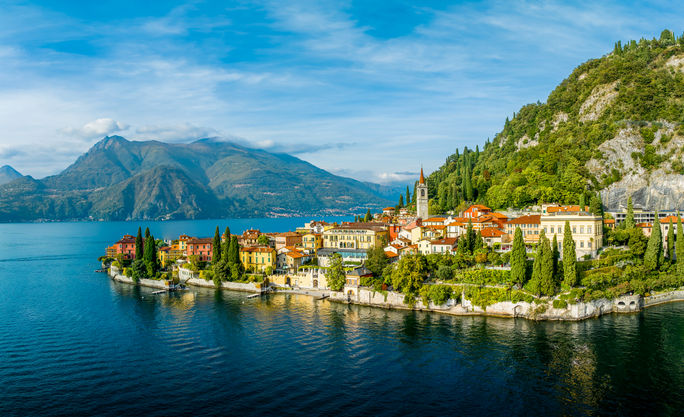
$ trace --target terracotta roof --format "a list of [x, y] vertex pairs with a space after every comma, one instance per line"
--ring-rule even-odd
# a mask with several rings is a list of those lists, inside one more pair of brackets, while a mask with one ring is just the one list
[[274, 249], [269, 247], [258, 246], [254, 246], [252, 247], [246, 247], [240, 248], [241, 253], [242, 252], [254, 252], [265, 253], [274, 251]]
[[385, 251], [385, 253], [388, 258], [392, 258], [400, 256], [398, 254], [390, 251]]
[[[577, 212], [582, 211], [579, 205], [567, 205], [569, 206], [551, 207], [547, 207], [547, 212], [549, 213], [562, 212]], [[590, 207], [586, 206], [585, 207], [584, 211], [588, 211]]]
[[387, 207], [383, 208], [383, 211], [394, 211], [395, 209], [395, 207]]
[[422, 222], [442, 222], [447, 219], [444, 217], [432, 217], [422, 220]]
[[468, 219], [473, 223], [483, 223], [491, 221], [493, 221], [493, 220], [492, 216], [488, 215], [484, 215], [476, 218]]
[[674, 224], [676, 224], [678, 219], [678, 217], [673, 215], [671, 215], [660, 219], [660, 223], [662, 224], [665, 223], [669, 223], [670, 221]]
[[504, 232], [498, 229], [490, 227], [486, 227], [488, 228], [483, 228], [480, 232], [483, 237], [491, 238], [492, 237], [500, 237], [505, 234]]
[[277, 234], [276, 237], [297, 237], [302, 236], [298, 233], [294, 232], [289, 231], [291, 232], [285, 232]]
[[213, 244], [213, 238], [190, 238], [187, 243], [190, 244]]
[[641, 222], [643, 223], [638, 223], [635, 225], [636, 227], [645, 228], [651, 228], [652, 226], [652, 224], [651, 223]]
[[491, 212], [487, 214], [495, 218], [502, 219], [507, 219], [507, 216], [501, 213], [495, 212]]
[[488, 207], [483, 205], [477, 204], [469, 206], [466, 210], [467, 211], [473, 208], [476, 208], [480, 210], [487, 210], [491, 211], [491, 208]]
[[541, 215], [525, 215], [527, 216], [523, 216], [513, 219], [510, 220], [506, 223], [513, 224], [540, 224], [540, 221]]
[[439, 239], [431, 241], [432, 246], [433, 245], [450, 245], [452, 246], [456, 244], [458, 240], [457, 238], [442, 238], [444, 239]]
[[296, 251], [290, 251], [285, 255], [295, 259], [296, 259], [304, 257], [305, 255], [300, 252]]
[[613, 224], [615, 223], [615, 219], [604, 219], [603, 222], [605, 224]]

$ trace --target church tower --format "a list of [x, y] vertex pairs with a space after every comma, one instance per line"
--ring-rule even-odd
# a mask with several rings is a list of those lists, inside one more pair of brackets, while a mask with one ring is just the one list
[[428, 188], [424, 176], [422, 166], [421, 168], [419, 182], [415, 189], [414, 193], [416, 193], [416, 203], [417, 217], [421, 219], [426, 219], [429, 217], [428, 212]]

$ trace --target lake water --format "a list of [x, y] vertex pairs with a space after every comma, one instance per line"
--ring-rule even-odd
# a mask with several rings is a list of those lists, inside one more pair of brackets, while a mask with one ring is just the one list
[[[393, 311], [315, 301], [307, 296], [277, 295], [247, 301], [246, 294], [195, 288], [183, 293], [155, 296], [150, 290], [112, 282], [106, 275], [93, 272], [106, 245], [137, 229], [138, 223], [0, 224], [0, 416], [27, 415], [301, 415], [598, 415], [678, 415], [684, 410], [684, 303], [665, 304], [633, 315], [612, 315], [576, 323], [536, 323], [521, 319], [446, 316], [426, 313]], [[210, 237], [216, 225], [237, 232], [250, 227], [271, 231], [289, 230], [303, 224], [306, 219], [243, 220], [139, 223], [159, 238], [172, 238], [181, 233]]]

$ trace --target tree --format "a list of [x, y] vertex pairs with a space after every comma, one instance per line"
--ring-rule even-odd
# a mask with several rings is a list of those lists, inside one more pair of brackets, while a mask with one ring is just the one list
[[585, 196], [584, 192], [581, 192], [579, 199], [580, 212], [581, 211], [585, 211], [586, 203]]
[[146, 277], [147, 272], [147, 268], [144, 261], [141, 259], [136, 259], [131, 265], [132, 277], [135, 282], [139, 282], [139, 280]]
[[511, 253], [511, 281], [515, 284], [521, 286], [525, 283], [526, 258], [527, 260], [525, 245], [523, 239], [521, 228], [516, 227]]
[[226, 227], [224, 234], [225, 238], [224, 242], [222, 244], [222, 257], [221, 255], [222, 260], [228, 262], [228, 259], [230, 255], [230, 250], [231, 236], [229, 227]]
[[466, 235], [466, 246], [465, 248], [468, 253], [472, 254], [475, 248], [476, 240], [476, 234], [473, 228], [472, 222], [470, 218], [468, 221]]
[[372, 219], [372, 217], [370, 209], [368, 209], [363, 221], [366, 222], [370, 222]]
[[623, 224], [624, 224], [624, 229], [629, 230], [635, 227], [634, 216], [632, 199], [631, 196], [628, 199], [627, 213]]
[[428, 269], [426, 259], [423, 255], [409, 255], [403, 257], [398, 263], [396, 268], [392, 275], [392, 284], [395, 289], [405, 295], [404, 301], [406, 304], [413, 305], [423, 283], [427, 279]]
[[241, 264], [240, 258], [239, 254], [240, 248], [238, 241], [237, 236], [232, 236], [230, 242], [230, 244], [228, 256], [228, 262], [234, 264]]
[[645, 255], [648, 239], [644, 236], [643, 231], [639, 228], [633, 227], [629, 232], [628, 245], [634, 257], [640, 259]]
[[598, 216], [603, 216], [603, 212], [602, 203], [600, 199], [597, 195], [593, 195], [590, 200], [590, 212], [595, 215]]
[[554, 234], [551, 248], [552, 252], [553, 265], [554, 275], [554, 281], [557, 287], [560, 283], [559, 272], [559, 264], [560, 254], [558, 246], [557, 238], [557, 234]]
[[411, 200], [411, 196], [408, 184], [406, 187], [406, 205], [408, 206]]
[[541, 293], [548, 296], [554, 295], [556, 291], [556, 286], [554, 278], [555, 270], [554, 271], [553, 251], [550, 246], [549, 239], [544, 236], [542, 240], [542, 253], [541, 266], [540, 279]]
[[150, 232], [149, 227], [146, 227], [144, 238], [145, 237], [146, 240], [150, 235]]
[[454, 272], [452, 268], [447, 265], [441, 264], [438, 268], [436, 272], [436, 278], [441, 281], [447, 281], [452, 279], [454, 274]]
[[219, 228], [220, 227], [216, 226], [215, 233], [212, 244], [212, 264], [220, 262], [221, 258], [222, 251], [221, 248], [221, 239], [220, 235]]
[[678, 211], [677, 216], [677, 226], [676, 249], [676, 267], [678, 275], [684, 276], [684, 234], [681, 221], [681, 218]]
[[399, 208], [404, 207], [404, 199], [402, 194], [400, 194], [398, 205]]
[[270, 242], [269, 237], [266, 235], [260, 235], [257, 240], [257, 243], [262, 246], [269, 246]]
[[139, 226], [135, 242], [135, 259], [138, 260], [142, 260], [143, 258], [143, 241], [142, 236], [141, 229]]
[[644, 265], [647, 270], [652, 271], [658, 270], [660, 263], [660, 259], [662, 251], [662, 237], [661, 232], [658, 212], [656, 211], [651, 233], [644, 256]]
[[675, 245], [674, 226], [670, 218], [667, 239], [667, 259], [671, 264], [674, 263], [675, 255]]
[[537, 252], [533, 263], [532, 274], [528, 284], [529, 290], [538, 296], [541, 296], [542, 292], [542, 259], [544, 258], [545, 254], [546, 247], [543, 245], [543, 241], [546, 239], [544, 230], [542, 229], [540, 237], [537, 248]]
[[383, 270], [387, 266], [388, 262], [388, 258], [384, 250], [384, 248], [380, 247], [372, 248], [367, 250], [367, 259], [365, 263], [366, 268], [367, 268], [372, 272], [375, 277], [381, 277]]
[[566, 221], [564, 228], [563, 251], [563, 264], [564, 276], [563, 283], [568, 287], [572, 287], [577, 284], [576, 255], [575, 243], [572, 236], [569, 221]]
[[143, 260], [146, 266], [149, 276], [154, 276], [158, 269], [158, 264], [156, 254], [156, 246], [154, 238], [151, 234], [145, 239]]
[[336, 291], [340, 291], [344, 286], [346, 282], [346, 276], [343, 264], [341, 255], [336, 253], [332, 255], [330, 262], [330, 266], [326, 273], [326, 278], [328, 286], [331, 290]]

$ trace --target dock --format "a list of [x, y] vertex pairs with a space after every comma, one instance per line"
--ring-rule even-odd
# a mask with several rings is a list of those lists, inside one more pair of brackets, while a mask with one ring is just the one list
[[256, 298], [261, 296], [262, 294], [260, 293], [256, 293], [258, 294], [251, 294], [246, 297], [248, 299]]

